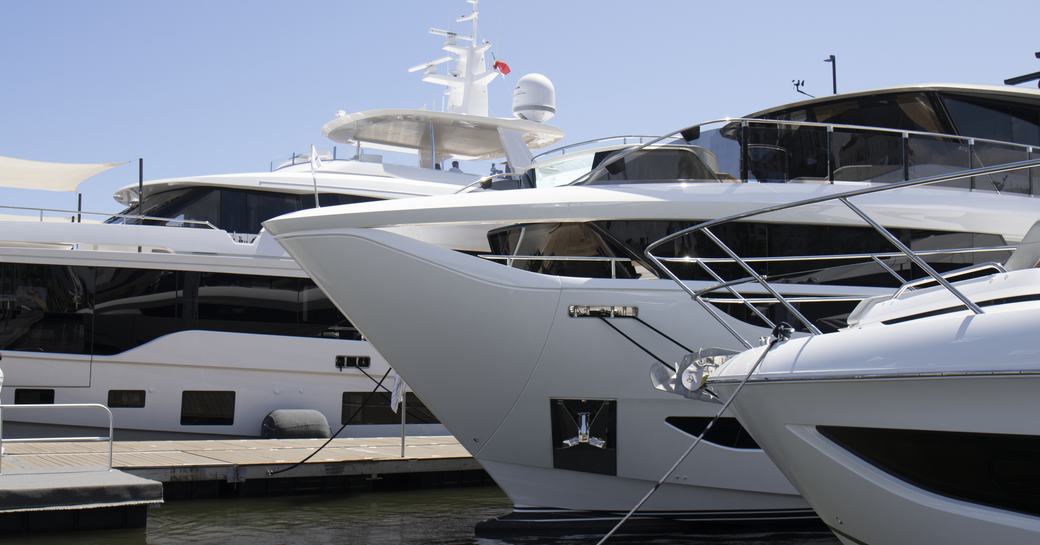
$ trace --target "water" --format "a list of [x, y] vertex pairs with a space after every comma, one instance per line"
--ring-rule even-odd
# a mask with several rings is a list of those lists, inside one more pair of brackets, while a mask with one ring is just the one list
[[[527, 537], [506, 540], [473, 538], [473, 527], [477, 522], [510, 512], [510, 503], [497, 487], [456, 488], [261, 498], [199, 500], [171, 502], [150, 512], [147, 529], [66, 533], [13, 538], [13, 542], [28, 545], [177, 545], [186, 543], [224, 545], [340, 544], [345, 545], [533, 545], [537, 544], [580, 545], [595, 543], [601, 536], [572, 536], [560, 538]], [[653, 544], [755, 545], [835, 545], [839, 543], [828, 533], [807, 533], [776, 535], [751, 534], [732, 536], [656, 536], [648, 539], [619, 536], [609, 542], [615, 545]]]

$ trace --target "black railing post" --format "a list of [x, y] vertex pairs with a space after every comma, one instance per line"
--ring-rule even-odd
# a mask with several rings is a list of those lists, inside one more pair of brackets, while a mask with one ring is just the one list
[[741, 146], [740, 155], [740, 169], [741, 179], [743, 183], [748, 183], [749, 177], [749, 155], [748, 150], [749, 130], [748, 121], [741, 121], [740, 146]]
[[909, 143], [909, 133], [904, 131], [902, 134], [902, 157], [904, 181], [908, 181], [910, 179], [910, 175], [909, 168], [910, 170], [909, 159], [910, 154]]
[[835, 162], [833, 156], [833, 126], [828, 126], [827, 129], [826, 141], [827, 151], [827, 158], [828, 180], [833, 185], [834, 181]]
[[[974, 139], [968, 139], [968, 163], [967, 165], [968, 169], [972, 169], [975, 161], [974, 160], [975, 153], [974, 152]], [[975, 177], [973, 176], [969, 178], [969, 190], [974, 192], [975, 188]]]

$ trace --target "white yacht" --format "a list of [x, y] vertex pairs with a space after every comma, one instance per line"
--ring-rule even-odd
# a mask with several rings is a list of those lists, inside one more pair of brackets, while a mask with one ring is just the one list
[[[1040, 350], [1032, 339], [1033, 319], [1040, 316], [1040, 222], [1004, 266], [988, 265], [985, 276], [958, 282], [948, 273], [941, 286], [907, 285], [895, 293], [862, 302], [841, 331], [775, 342], [733, 356], [714, 370], [707, 366], [706, 390], [731, 403], [735, 415], [844, 544], [1019, 544], [1040, 542], [1040, 495], [1035, 491], [1040, 475], [1034, 460], [1040, 451], [1040, 426], [1027, 416], [1040, 409]], [[686, 379], [682, 384], [704, 384]]]
[[[604, 154], [596, 150], [568, 154], [567, 161], [586, 162], [594, 170], [573, 184], [533, 191], [486, 192], [302, 211], [265, 222], [266, 227], [389, 361], [512, 499], [516, 510], [498, 524], [562, 524], [610, 520], [633, 506], [707, 424], [716, 406], [684, 401], [655, 390], [645, 381], [647, 361], [669, 365], [704, 347], [735, 351], [749, 346], [739, 341], [768, 334], [774, 322], [805, 316], [808, 331], [832, 331], [845, 325], [848, 313], [861, 299], [888, 293], [922, 272], [846, 207], [830, 203], [729, 225], [716, 232], [683, 238], [661, 249], [660, 265], [643, 255], [647, 245], [667, 234], [709, 219], [810, 197], [824, 198], [849, 189], [1024, 159], [1036, 154], [1040, 93], [1006, 87], [922, 85], [835, 96], [690, 127], [652, 143]], [[941, 271], [1006, 258], [1040, 214], [1031, 175], [993, 170], [931, 187], [865, 197], [861, 206]], [[644, 525], [670, 520], [730, 523], [804, 521], [815, 517], [791, 484], [733, 418], [727, 417], [709, 436], [695, 459], [684, 463], [639, 514]], [[474, 256], [432, 241], [461, 225], [485, 229], [491, 253]], [[674, 273], [693, 294], [723, 278], [730, 282], [704, 297], [702, 305], [683, 304], [681, 288], [667, 279]], [[730, 251], [749, 256], [750, 269], [739, 268]], [[538, 185], [538, 166], [524, 173], [524, 182]]]
[[[504, 158], [518, 169], [528, 168], [532, 149], [549, 145], [564, 136], [560, 130], [532, 119], [546, 120], [554, 107], [552, 86], [541, 76], [521, 78], [515, 93], [516, 118], [489, 117], [486, 86], [501, 72], [487, 67], [483, 56], [491, 44], [466, 35], [440, 30], [447, 56], [422, 66], [424, 80], [446, 85], [447, 111], [386, 109], [338, 115], [322, 129], [331, 140], [350, 147], [348, 157], [300, 155], [268, 172], [173, 178], [132, 184], [117, 191], [114, 198], [128, 208], [117, 214], [93, 214], [79, 210], [30, 210], [32, 216], [0, 220], [0, 355], [5, 379], [3, 403], [105, 403], [113, 410], [119, 438], [167, 434], [259, 436], [264, 418], [275, 409], [310, 409], [322, 412], [333, 431], [358, 411], [346, 435], [399, 434], [402, 419], [388, 408], [390, 378], [366, 406], [364, 402], [388, 368], [387, 363], [260, 226], [263, 219], [316, 206], [457, 193], [481, 177], [448, 169], [449, 161]], [[13, 185], [73, 191], [77, 184], [64, 185], [70, 166], [10, 160], [0, 165]], [[4, 414], [6, 432], [11, 421], [81, 427], [100, 425], [99, 415], [83, 412], [11, 411]], [[406, 397], [408, 433], [446, 433], [412, 393]], [[385, 150], [417, 155], [416, 165], [391, 164], [380, 159]], [[88, 174], [112, 165], [80, 165]], [[0, 208], [25, 213], [27, 208], [9, 205]], [[476, 27], [476, 2], [468, 19]]]

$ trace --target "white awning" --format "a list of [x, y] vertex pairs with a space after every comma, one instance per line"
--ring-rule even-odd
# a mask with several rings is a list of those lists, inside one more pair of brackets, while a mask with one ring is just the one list
[[121, 165], [127, 164], [126, 162], [110, 163], [61, 163], [29, 160], [0, 156], [0, 187], [44, 190], [51, 191], [76, 191], [80, 183], [100, 173]]

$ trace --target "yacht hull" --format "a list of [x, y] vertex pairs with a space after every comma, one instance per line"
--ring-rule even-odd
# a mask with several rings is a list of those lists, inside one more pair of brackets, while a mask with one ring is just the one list
[[[377, 381], [388, 369], [385, 361], [368, 342], [191, 330], [164, 336], [128, 351], [110, 356], [3, 351], [4, 386], [0, 395], [2, 403], [15, 404], [19, 389], [53, 391], [54, 403], [110, 403], [109, 390], [144, 391], [144, 407], [112, 407], [117, 439], [200, 436], [260, 437], [263, 419], [275, 409], [310, 409], [322, 412], [334, 432], [342, 423], [343, 392], [369, 393], [376, 383], [357, 369], [337, 370], [333, 364], [337, 355], [366, 356], [372, 360], [367, 373]], [[46, 435], [58, 425], [71, 432], [88, 428], [107, 428], [107, 419], [103, 411], [86, 409], [45, 411], [12, 409], [4, 411], [4, 423], [21, 422], [17, 435]], [[182, 420], [182, 396], [184, 391], [211, 391], [234, 392], [233, 422], [216, 425], [185, 424]], [[399, 424], [349, 424], [341, 436], [395, 436], [402, 432]], [[441, 424], [407, 424], [409, 435], [439, 435], [447, 432]]]
[[[1036, 451], [1040, 450], [1040, 424], [1028, 415], [1040, 413], [1040, 354], [1028, 331], [1036, 312], [994, 312], [972, 317], [960, 312], [891, 325], [845, 331], [777, 347], [762, 363], [763, 374], [747, 383], [732, 405], [739, 419], [843, 542], [853, 544], [985, 543], [1002, 544], [1035, 543], [1040, 539], [1040, 519], [1033, 485], [1040, 476], [1034, 468]], [[710, 387], [725, 398], [733, 394], [738, 378], [748, 367], [731, 362], [735, 369], [723, 369], [727, 379], [714, 381]], [[744, 365], [758, 353], [742, 354]]]
[[[641, 280], [624, 281], [565, 278], [529, 273], [380, 230], [344, 229], [289, 233], [278, 240], [308, 271], [313, 279], [386, 358], [445, 425], [497, 481], [519, 509], [627, 512], [688, 446], [694, 437], [665, 422], [667, 418], [703, 419], [717, 412], [718, 405], [692, 402], [652, 389], [647, 374], [654, 361], [637, 343], [667, 362], [679, 360], [685, 350], [643, 324], [692, 346], [716, 345], [727, 333], [708, 316], [683, 300], [672, 282]], [[704, 520], [760, 519], [815, 519], [808, 507], [761, 450], [704, 443], [645, 506], [645, 511], [696, 514]], [[552, 433], [559, 407], [569, 402], [607, 403], [616, 409], [616, 418], [603, 434], [610, 436], [605, 450], [579, 443], [573, 456]], [[569, 317], [569, 305], [638, 305], [640, 320]], [[758, 329], [735, 321], [732, 325], [752, 337]]]

